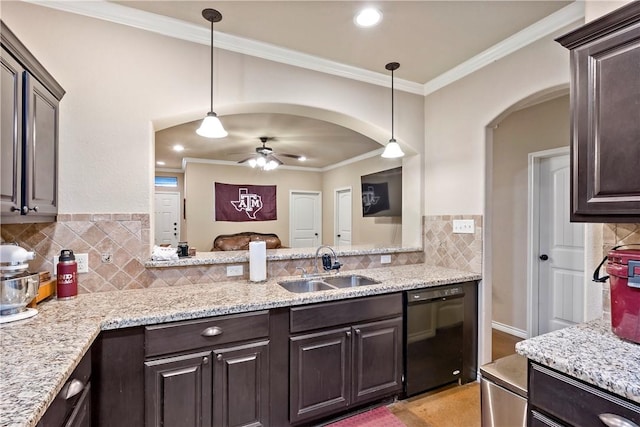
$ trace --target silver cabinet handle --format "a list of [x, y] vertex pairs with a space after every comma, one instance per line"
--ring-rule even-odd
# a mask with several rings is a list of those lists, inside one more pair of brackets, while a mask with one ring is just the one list
[[10, 210], [11, 212], [15, 212], [20, 213], [21, 211], [21, 209], [20, 208], [16, 206], [12, 206]]
[[208, 357], [203, 357], [203, 364], [206, 364], [204, 365], [208, 364], [209, 360]]
[[361, 334], [361, 330], [359, 329], [355, 329], [355, 331], [356, 335], [360, 336], [359, 335]]
[[83, 390], [85, 386], [83, 382], [77, 379], [73, 379], [65, 384], [61, 392], [62, 397], [66, 400], [70, 399], [78, 394]]
[[218, 361], [222, 361], [223, 357], [222, 354], [218, 354], [216, 357]]
[[637, 424], [621, 416], [609, 413], [604, 413], [599, 415], [600, 420], [608, 427], [639, 427]]
[[201, 336], [208, 337], [213, 337], [219, 335], [223, 333], [222, 329], [216, 326], [212, 327], [207, 328], [201, 332]]
[[347, 337], [351, 337], [351, 331], [346, 331], [346, 335]]

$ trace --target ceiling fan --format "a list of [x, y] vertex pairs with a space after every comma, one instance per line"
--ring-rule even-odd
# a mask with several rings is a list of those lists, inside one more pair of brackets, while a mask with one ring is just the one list
[[[274, 155], [274, 150], [270, 147], [266, 146], [267, 141], [272, 141], [276, 138], [263, 136], [258, 138], [262, 142], [262, 147], [256, 147], [255, 150], [256, 154], [240, 161], [237, 163], [248, 163], [253, 168], [258, 167], [264, 170], [272, 170], [284, 163]], [[279, 156], [291, 158], [301, 161], [306, 160], [306, 156], [282, 153], [278, 153]]]

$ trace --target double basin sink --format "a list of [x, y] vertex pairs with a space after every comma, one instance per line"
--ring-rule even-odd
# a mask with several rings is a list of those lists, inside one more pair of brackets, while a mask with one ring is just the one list
[[331, 290], [378, 284], [381, 282], [359, 275], [346, 275], [344, 276], [316, 277], [308, 278], [304, 278], [296, 280], [279, 282], [278, 284], [285, 289], [291, 292], [298, 293], [314, 292], [318, 291]]

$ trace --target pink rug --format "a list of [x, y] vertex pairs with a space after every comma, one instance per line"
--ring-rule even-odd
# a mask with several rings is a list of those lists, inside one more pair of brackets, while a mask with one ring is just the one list
[[325, 427], [406, 427], [396, 416], [391, 413], [387, 407], [382, 406], [372, 410], [358, 414], [353, 416], [328, 425]]

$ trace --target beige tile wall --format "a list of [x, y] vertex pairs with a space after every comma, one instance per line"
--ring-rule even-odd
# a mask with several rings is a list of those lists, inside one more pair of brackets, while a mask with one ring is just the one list
[[[36, 259], [29, 264], [32, 271], [54, 271], [53, 256], [59, 254], [61, 249], [71, 249], [76, 253], [89, 253], [89, 273], [79, 274], [79, 293], [86, 293], [129, 289], [183, 285], [197, 283], [209, 283], [226, 279], [226, 264], [217, 265], [171, 268], [145, 268], [144, 264], [151, 252], [150, 216], [146, 214], [59, 214], [57, 223], [1, 225], [0, 232], [3, 242], [16, 243], [28, 250], [36, 252]], [[280, 277], [299, 274], [296, 270], [298, 266], [310, 269], [312, 260], [268, 261], [268, 277]], [[344, 270], [363, 269], [381, 267], [379, 255], [363, 255], [359, 256], [340, 257]], [[424, 252], [393, 253], [390, 266], [423, 263]], [[244, 279], [248, 279], [248, 263], [244, 263]], [[111, 262], [103, 262], [103, 255], [111, 255]]]
[[[482, 239], [483, 219], [482, 215], [443, 215], [439, 216], [427, 216], [423, 219], [425, 264], [472, 271], [478, 273], [482, 273]], [[452, 223], [454, 219], [473, 219], [475, 223], [475, 234], [454, 234]]]
[[[631, 246], [630, 248], [640, 249], [640, 228], [640, 224], [620, 224], [612, 223], [603, 225], [603, 258], [614, 246], [629, 244], [638, 244], [639, 246]], [[603, 310], [606, 318], [610, 316], [610, 291], [609, 282], [603, 283]], [[600, 274], [605, 275], [607, 271], [601, 270]]]

